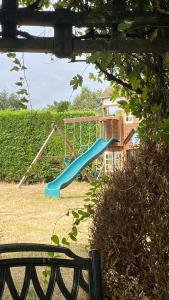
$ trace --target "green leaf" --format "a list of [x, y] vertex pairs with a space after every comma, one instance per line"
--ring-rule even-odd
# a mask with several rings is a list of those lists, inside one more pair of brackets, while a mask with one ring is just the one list
[[6, 54], [8, 55], [7, 56], [10, 58], [15, 58], [16, 57], [16, 53], [10, 52]]
[[81, 87], [83, 82], [83, 78], [80, 74], [76, 74], [78, 75], [74, 76], [70, 82], [70, 84], [73, 88], [73, 90], [76, 90], [80, 85]]
[[22, 65], [21, 70], [26, 70], [28, 68], [24, 65]]
[[17, 64], [17, 65], [21, 66], [21, 64], [18, 58], [15, 58], [13, 61], [13, 63]]
[[62, 238], [62, 244], [67, 246], [71, 245], [70, 244], [67, 240], [66, 238]]
[[72, 232], [74, 236], [77, 236], [78, 233], [77, 228], [78, 227], [74, 226], [72, 228]]
[[97, 80], [96, 76], [92, 73], [90, 71], [89, 75], [89, 79], [95, 81]]
[[20, 68], [16, 66], [15, 66], [9, 70], [12, 71], [18, 71], [16, 72], [20, 71]]
[[59, 237], [57, 235], [53, 235], [51, 238], [51, 240], [54, 244], [59, 245]]
[[77, 241], [76, 237], [71, 233], [69, 233], [69, 236], [73, 241]]
[[54, 257], [54, 252], [48, 252], [48, 256], [52, 258]]
[[72, 214], [74, 218], [79, 218], [79, 214], [77, 212], [73, 211], [72, 210]]
[[91, 199], [89, 198], [85, 198], [84, 201], [87, 202], [91, 201]]
[[15, 85], [22, 87], [23, 85], [24, 84], [20, 81], [18, 82], [16, 82]]
[[50, 270], [44, 270], [42, 273], [45, 278], [49, 276], [50, 276], [51, 272]]
[[80, 219], [76, 219], [73, 224], [75, 225], [79, 225], [80, 223]]
[[18, 95], [24, 95], [22, 94], [28, 95], [28, 93], [26, 89], [21, 89], [18, 91], [17, 92]]
[[124, 32], [131, 28], [135, 22], [131, 20], [124, 20], [123, 22], [118, 25], [118, 31], [123, 32]]
[[21, 104], [22, 103], [28, 103], [29, 101], [27, 98], [23, 97], [20, 99]]

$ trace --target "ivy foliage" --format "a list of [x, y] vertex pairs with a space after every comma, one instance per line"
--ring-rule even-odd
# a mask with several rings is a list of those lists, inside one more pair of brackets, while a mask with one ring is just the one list
[[[52, 129], [54, 124], [59, 126], [62, 130], [64, 135], [64, 124], [63, 119], [67, 117], [88, 116], [94, 115], [94, 113], [89, 111], [90, 112], [71, 111], [63, 113], [58, 113], [46, 110], [40, 111], [32, 111], [23, 110], [19, 111], [1, 111], [0, 114], [0, 180], [11, 182], [18, 182], [25, 173], [30, 164], [46, 139]], [[54, 179], [64, 167], [64, 159], [65, 153], [64, 148], [64, 139], [56, 132], [45, 149], [41, 158], [35, 165], [31, 171], [30, 170], [28, 181], [34, 183], [40, 181], [48, 181]], [[78, 124], [75, 129], [73, 124], [68, 125], [66, 130], [67, 140], [74, 148], [77, 155], [86, 150], [90, 143], [91, 143], [96, 139], [95, 130], [95, 126], [93, 123], [90, 128], [90, 140], [89, 142], [88, 129], [89, 124], [85, 124], [81, 128]], [[72, 152], [67, 147], [67, 151], [66, 155], [71, 158]], [[81, 131], [81, 143], [83, 143], [83, 147], [80, 147], [80, 129]]]
[[17, 53], [12, 52], [8, 52], [7, 55], [7, 56], [11, 61], [13, 64], [12, 68], [9, 70], [12, 72], [17, 72], [19, 73], [19, 77], [15, 84], [17, 87], [18, 88], [16, 93], [18, 97], [19, 108], [22, 109], [26, 109], [30, 99], [29, 89], [27, 81], [25, 72], [27, 69], [24, 62], [24, 56], [23, 54], [22, 59], [19, 59], [16, 54]]

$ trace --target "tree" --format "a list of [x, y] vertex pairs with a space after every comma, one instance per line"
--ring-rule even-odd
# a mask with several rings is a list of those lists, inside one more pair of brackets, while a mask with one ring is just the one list
[[[154, 54], [148, 53], [129, 53], [125, 54], [100, 52], [98, 51], [91, 55], [86, 55], [86, 62], [94, 64], [98, 72], [98, 79], [102, 75], [113, 84], [117, 96], [126, 96], [131, 100], [127, 103], [122, 104], [128, 106], [133, 113], [142, 120], [140, 127], [140, 134], [144, 137], [148, 137], [154, 140], [161, 139], [169, 142], [169, 122], [168, 101], [169, 73], [166, 67], [166, 55], [159, 53]], [[161, 17], [168, 14], [169, 8], [169, 0], [150, 1], [146, 0], [144, 1], [134, 0], [127, 1], [122, 0], [106, 1], [93, 1], [59, 0], [55, 7], [61, 7], [80, 12], [91, 11], [98, 12], [105, 11], [118, 10], [122, 8], [122, 14], [126, 10], [127, 12], [141, 14], [148, 13], [161, 13]], [[121, 23], [116, 29], [115, 35], [121, 37], [125, 36], [130, 39], [130, 37], [141, 38], [146, 40], [155, 41], [158, 36], [162, 35], [168, 37], [168, 31], [159, 26], [147, 26], [140, 24], [135, 23], [135, 19], [131, 16], [129, 20], [122, 19]], [[82, 39], [92, 40], [101, 38], [104, 34], [109, 39], [111, 35], [112, 28], [101, 29], [92, 28], [82, 35]], [[81, 87], [82, 80], [78, 73], [77, 80], [72, 81], [72, 86], [78, 86], [78, 80]]]
[[63, 112], [68, 110], [70, 106], [70, 102], [65, 100], [60, 100], [62, 101], [54, 101], [52, 105], [48, 105], [48, 109], [57, 111], [58, 112]]
[[82, 87], [80, 94], [75, 97], [72, 103], [72, 107], [73, 109], [86, 110], [99, 110], [101, 107], [101, 90], [92, 91], [88, 88], [86, 87]]
[[15, 110], [19, 110], [21, 108], [21, 104], [19, 98], [16, 94], [12, 93], [13, 94], [8, 94], [5, 90], [1, 92], [0, 93], [0, 110], [10, 109]]

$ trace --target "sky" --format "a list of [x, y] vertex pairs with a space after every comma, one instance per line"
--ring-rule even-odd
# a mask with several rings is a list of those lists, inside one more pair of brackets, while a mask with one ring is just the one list
[[[70, 81], [77, 73], [81, 74], [84, 72], [83, 76], [84, 78], [84, 85], [88, 87], [93, 90], [98, 89], [98, 88], [103, 90], [107, 85], [107, 83], [100, 84], [96, 82], [91, 81], [88, 77], [89, 72], [96, 72], [93, 66], [88, 65], [88, 66], [84, 63], [69, 63], [67, 59], [60, 59], [54, 58], [54, 61], [51, 61], [51, 55], [41, 54], [24, 54], [25, 65], [27, 66], [26, 75], [27, 80], [30, 92], [31, 103], [33, 108], [43, 108], [47, 106], [47, 104], [52, 104], [53, 101], [68, 100], [72, 101], [76, 94], [80, 92], [80, 89], [72, 93], [73, 89], [70, 85]], [[5, 54], [0, 54], [0, 66], [1, 70], [0, 75], [0, 90], [5, 90], [10, 93], [16, 92], [18, 87], [14, 84], [20, 78], [20, 73], [10, 71], [13, 65], [9, 59]], [[18, 57], [22, 55], [19, 54]]]
[[[46, 107], [51, 104], [55, 101], [66, 100], [72, 101], [75, 96], [80, 93], [80, 89], [73, 92], [72, 88], [70, 85], [70, 80], [78, 73], [83, 74], [84, 80], [83, 85], [88, 87], [93, 90], [100, 89], [104, 90], [108, 85], [107, 81], [102, 83], [104, 84], [100, 84], [89, 79], [88, 76], [90, 72], [96, 73], [94, 66], [86, 64], [82, 62], [74, 63], [70, 63], [68, 59], [59, 59], [53, 55], [49, 54], [41, 54], [25, 53], [24, 58], [25, 64], [27, 68], [26, 73], [26, 78], [29, 86], [31, 103], [32, 108], [36, 109], [40, 109]], [[13, 65], [8, 57], [4, 54], [0, 54], [0, 91], [5, 90], [9, 93], [15, 93], [17, 90], [15, 83], [22, 75], [17, 72], [11, 72], [10, 70]], [[21, 29], [35, 35], [42, 36], [49, 36], [53, 35], [52, 29], [39, 27], [34, 28], [28, 27], [22, 27]], [[24, 55], [21, 53], [17, 53], [18, 58], [20, 58]]]
[[[77, 63], [70, 63], [68, 59], [59, 59], [53, 55], [49, 54], [32, 54], [25, 53], [24, 56], [24, 61], [27, 68], [26, 73], [26, 78], [28, 85], [30, 93], [30, 102], [28, 106], [34, 109], [40, 109], [46, 107], [51, 104], [55, 101], [66, 100], [72, 101], [75, 96], [80, 93], [80, 89], [74, 91], [70, 85], [70, 80], [77, 74], [83, 74], [84, 82], [83, 80], [83, 85], [88, 87], [93, 90], [100, 89], [104, 90], [108, 86], [108, 82], [104, 82], [101, 84], [97, 82], [91, 81], [88, 77], [90, 72], [96, 73], [94, 66], [85, 64], [81, 62]], [[14, 93], [17, 91], [17, 87], [14, 83], [23, 75], [16, 72], [11, 72], [10, 70], [13, 66], [9, 58], [4, 54], [0, 53], [0, 91], [4, 90], [10, 93]], [[27, 27], [23, 26], [18, 29], [25, 31], [37, 36], [53, 36], [53, 28], [35, 27]], [[23, 55], [22, 53], [18, 53], [16, 57], [21, 58]], [[1, 6], [2, 0], [0, 0], [0, 4]]]

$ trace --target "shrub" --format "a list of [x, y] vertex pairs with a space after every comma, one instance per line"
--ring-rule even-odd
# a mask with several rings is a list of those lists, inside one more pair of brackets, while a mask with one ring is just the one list
[[119, 171], [113, 174], [107, 184], [105, 191], [99, 200], [98, 205], [94, 214], [92, 232], [92, 246], [100, 249], [102, 258], [104, 290], [106, 299], [119, 300], [165, 300], [169, 299], [169, 147], [161, 145], [159, 149], [158, 145], [151, 144], [141, 149], [136, 158], [129, 162], [123, 171]]
[[[25, 172], [37, 153], [50, 132], [53, 125], [56, 124], [64, 131], [64, 124], [63, 119], [67, 117], [87, 116], [95, 114], [92, 112], [77, 112], [72, 111], [61, 113], [51, 112], [47, 110], [39, 111], [27, 111], [23, 110], [18, 112], [6, 111], [0, 112], [0, 180], [11, 182], [18, 182]], [[53, 179], [64, 168], [63, 159], [65, 154], [64, 151], [64, 141], [57, 132], [52, 138], [45, 149], [41, 158], [35, 165], [29, 175], [29, 182], [48, 181]], [[76, 134], [74, 137], [74, 129], [73, 124], [70, 124], [67, 129], [67, 137], [70, 143], [75, 143], [75, 149], [78, 150], [79, 146], [79, 126], [76, 126]], [[88, 137], [87, 128], [88, 124], [84, 124], [82, 133], [83, 143], [87, 145]], [[94, 139], [94, 124], [92, 128], [91, 143]], [[73, 154], [68, 151], [68, 155]], [[86, 149], [84, 148], [79, 151], [83, 151]], [[55, 156], [55, 161], [53, 158]]]

